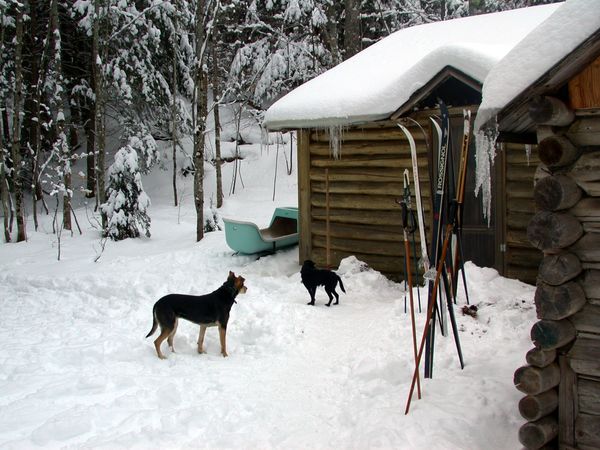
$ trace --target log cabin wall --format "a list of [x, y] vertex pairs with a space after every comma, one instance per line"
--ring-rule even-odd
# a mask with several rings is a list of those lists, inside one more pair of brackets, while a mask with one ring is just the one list
[[[415, 210], [414, 191], [410, 150], [406, 138], [393, 121], [386, 121], [351, 127], [342, 131], [341, 153], [339, 159], [332, 158], [327, 130], [299, 130], [299, 152], [300, 262], [310, 258], [322, 267], [337, 267], [342, 258], [353, 255], [393, 279], [404, 279], [404, 251], [400, 209], [395, 200], [402, 197], [402, 177], [405, 168], [410, 170], [412, 205]], [[504, 159], [496, 165], [495, 182], [501, 183], [506, 187], [494, 190], [493, 221], [490, 229], [483, 218], [480, 198], [473, 195], [475, 165], [473, 148], [468, 174], [463, 234], [465, 258], [483, 266], [495, 267], [501, 274], [534, 284], [541, 255], [526, 239], [527, 224], [533, 215], [533, 185], [535, 172], [539, 161], [533, 149], [528, 156], [524, 144], [505, 144]], [[423, 129], [410, 120], [402, 121], [410, 130], [416, 141], [420, 171], [422, 202], [425, 210], [426, 232], [428, 236], [431, 222], [431, 176], [429, 162], [436, 158], [431, 149], [436, 147], [429, 119], [438, 110], [423, 110], [411, 116]], [[463, 107], [449, 109], [453, 118], [455, 159], [459, 156]], [[327, 236], [327, 203], [329, 203], [329, 240]], [[466, 107], [475, 113], [477, 106]], [[417, 243], [416, 254], [420, 258], [420, 249]], [[328, 243], [330, 258], [327, 262]], [[507, 195], [497, 198], [504, 191]]]
[[534, 197], [538, 211], [528, 226], [528, 238], [544, 254], [539, 270], [535, 301], [538, 320], [530, 332], [535, 347], [526, 355], [528, 364], [515, 372], [515, 386], [526, 395], [518, 406], [522, 415], [528, 422], [519, 430], [519, 439], [526, 448], [539, 448], [548, 444], [553, 448], [586, 450], [600, 448], [600, 97], [597, 90], [600, 79], [597, 60], [569, 82], [570, 101], [565, 103], [551, 98], [536, 100], [537, 104], [544, 103], [548, 113], [542, 124], [538, 121], [538, 151], [545, 175], [535, 184]]
[[500, 249], [504, 250], [501, 273], [505, 276], [531, 284], [535, 284], [539, 264], [542, 258], [541, 253], [527, 240], [527, 227], [535, 212], [535, 206], [533, 196], [533, 188], [536, 171], [540, 163], [535, 146], [527, 146], [523, 144], [503, 143], [501, 153], [504, 173], [500, 175], [499, 183], [505, 183], [498, 191], [503, 192], [502, 207], [504, 214], [499, 214], [498, 219], [504, 221], [500, 226], [504, 231], [504, 238], [505, 246]]
[[[337, 267], [343, 258], [353, 255], [373, 268], [396, 280], [404, 278], [404, 253], [401, 208], [395, 201], [402, 198], [404, 169], [409, 169], [411, 173], [410, 179], [412, 184], [412, 167], [410, 149], [407, 139], [395, 122], [387, 121], [351, 127], [342, 131], [342, 141], [339, 158], [335, 159], [331, 154], [328, 131], [311, 129], [299, 131], [299, 203], [300, 225], [300, 261], [311, 258], [320, 267]], [[407, 124], [417, 145], [421, 184], [421, 191], [426, 223], [431, 223], [431, 193], [428, 169], [428, 149], [424, 135], [419, 126]], [[431, 132], [426, 119], [421, 119], [420, 123], [429, 136]], [[329, 240], [327, 236], [327, 217], [329, 217]], [[412, 186], [412, 203], [416, 205]], [[327, 259], [327, 249], [329, 245], [329, 265]]]

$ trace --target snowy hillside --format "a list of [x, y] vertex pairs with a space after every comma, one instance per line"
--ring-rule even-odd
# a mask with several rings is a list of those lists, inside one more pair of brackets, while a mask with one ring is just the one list
[[[191, 196], [191, 179], [179, 178], [182, 206], [173, 207], [169, 172], [156, 169], [143, 183], [151, 199], [152, 237], [108, 243], [101, 253], [100, 238], [82, 207], [77, 210], [84, 235], [61, 236], [62, 261], [57, 261], [57, 241], [48, 216], [39, 232], [29, 231], [29, 242], [0, 245], [0, 382], [0, 449], [68, 448], [153, 449], [203, 448], [294, 449], [318, 448], [471, 449], [517, 449], [517, 431], [522, 422], [517, 409], [519, 394], [511, 383], [514, 370], [522, 364], [530, 343], [528, 332], [534, 319], [533, 287], [499, 277], [494, 270], [467, 265], [470, 295], [480, 312], [476, 319], [457, 313], [466, 368], [460, 371], [453, 339], [438, 337], [433, 380], [422, 381], [423, 400], [414, 399], [409, 416], [403, 415], [413, 369], [410, 317], [404, 311], [404, 286], [389, 281], [351, 257], [343, 261], [339, 271], [347, 291], [337, 307], [325, 308], [323, 290], [317, 292], [317, 306], [307, 306], [308, 294], [300, 283], [297, 247], [262, 258], [232, 255], [221, 230], [207, 234], [203, 241], [195, 243], [195, 213]], [[151, 327], [153, 303], [165, 293], [206, 293], [223, 284], [229, 270], [245, 276], [248, 290], [233, 307], [228, 332], [228, 358], [220, 357], [217, 331], [213, 327], [207, 331], [206, 355], [196, 354], [197, 326], [181, 321], [175, 340], [175, 355], [163, 347], [168, 360], [157, 359], [151, 339], [143, 339]], [[238, 183], [235, 195], [228, 195], [233, 164], [224, 166], [225, 205], [218, 215], [267, 225], [275, 206], [297, 205], [297, 174], [287, 175], [283, 150], [254, 144], [242, 147], [242, 186]], [[214, 190], [214, 169], [207, 165], [206, 190]], [[275, 198], [272, 202], [276, 155], [279, 154]], [[417, 316], [419, 331], [424, 322], [424, 312]]]

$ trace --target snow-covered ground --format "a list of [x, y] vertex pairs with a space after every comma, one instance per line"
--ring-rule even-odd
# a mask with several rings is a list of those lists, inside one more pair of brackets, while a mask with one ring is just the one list
[[[51, 231], [51, 217], [45, 217], [38, 233], [30, 225], [28, 243], [0, 244], [0, 449], [68, 448], [147, 449], [209, 448], [288, 449], [517, 449], [517, 430], [523, 422], [516, 407], [520, 396], [512, 383], [513, 371], [524, 363], [524, 355], [531, 345], [528, 334], [535, 317], [532, 286], [499, 277], [496, 271], [466, 264], [471, 302], [479, 307], [478, 318], [461, 315], [462, 295], [456, 312], [466, 367], [461, 371], [452, 337], [437, 337], [433, 380], [422, 380], [423, 399], [414, 399], [409, 415], [403, 415], [414, 366], [410, 316], [404, 312], [404, 289], [352, 258], [343, 261], [338, 271], [346, 288], [338, 306], [326, 308], [324, 291], [318, 291], [316, 307], [307, 306], [308, 295], [300, 281], [297, 247], [261, 258], [235, 255], [226, 245], [223, 231], [210, 232], [200, 243], [195, 242], [195, 218], [190, 179], [179, 179], [181, 206], [173, 207], [169, 172], [156, 170], [143, 181], [152, 202], [152, 237], [108, 243], [102, 253], [99, 236], [82, 207], [76, 212], [84, 234], [61, 235], [61, 261], [57, 261], [58, 241]], [[151, 328], [153, 303], [165, 293], [206, 293], [223, 284], [229, 270], [245, 276], [248, 290], [233, 307], [228, 332], [228, 359], [220, 356], [216, 329], [208, 329], [205, 355], [196, 354], [197, 325], [180, 321], [173, 354], [163, 344], [168, 360], [157, 359], [151, 339], [143, 338]], [[288, 177], [282, 147], [279, 152], [276, 198], [272, 202], [276, 148], [262, 149], [256, 144], [243, 148], [242, 176], [244, 187], [238, 182], [235, 195], [228, 195], [219, 215], [267, 225], [275, 206], [297, 205], [296, 173]], [[206, 190], [213, 191], [215, 170], [207, 165]], [[224, 166], [224, 187], [228, 194], [233, 164]], [[425, 312], [416, 315], [420, 338]]]

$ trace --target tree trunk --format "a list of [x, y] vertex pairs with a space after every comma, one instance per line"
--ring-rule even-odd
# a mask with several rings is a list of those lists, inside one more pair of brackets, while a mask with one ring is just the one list
[[218, 55], [216, 39], [213, 39], [213, 59], [212, 76], [213, 98], [213, 107], [215, 134], [215, 157], [216, 179], [216, 204], [217, 208], [221, 208], [223, 204], [222, 168], [220, 137], [221, 128], [219, 107], [220, 95], [220, 84], [218, 68]]
[[[100, 0], [94, 0], [94, 7], [93, 39], [92, 52], [93, 74], [95, 82], [95, 114], [94, 123], [95, 145], [96, 161], [95, 170], [97, 193], [96, 191], [97, 204], [98, 208], [106, 202], [105, 173], [105, 142], [106, 138], [105, 117], [104, 81], [103, 72], [104, 57], [106, 52], [106, 45], [101, 45], [100, 26]], [[103, 232], [107, 229], [108, 223], [107, 214], [100, 209], [101, 215], [102, 228]]]
[[[173, 167], [172, 182], [174, 201], [174, 206], [178, 206], [177, 179], [177, 157], [178, 135], [177, 129], [178, 119], [177, 97], [178, 87], [178, 79], [177, 75], [178, 69], [178, 48], [174, 44], [173, 49], [172, 78], [172, 87], [171, 92], [172, 98], [171, 113], [172, 135], [172, 153]], [[177, 21], [177, 14], [175, 14], [174, 21], [174, 29], [178, 30]], [[177, 1], [176, 3], [176, 9], [177, 7]]]
[[15, 41], [16, 39], [14, 64], [15, 82], [13, 114], [12, 147], [13, 173], [13, 180], [17, 228], [17, 242], [25, 241], [27, 237], [26, 234], [24, 205], [21, 166], [20, 130], [21, 122], [20, 116], [23, 93], [22, 53], [23, 45], [23, 5], [16, 4], [16, 18]]
[[[86, 198], [94, 198], [96, 195], [95, 152], [95, 106], [92, 106], [84, 111], [87, 111], [84, 129], [87, 137], [86, 144]], [[94, 93], [95, 91], [95, 82], [94, 84]]]
[[360, 3], [355, 0], [344, 0], [345, 10], [344, 39], [344, 59], [348, 59], [358, 53], [361, 49], [360, 15]]
[[197, 218], [196, 231], [196, 241], [200, 241], [204, 235], [204, 191], [203, 187], [204, 173], [204, 151], [206, 119], [207, 113], [206, 77], [203, 68], [204, 52], [206, 44], [205, 39], [205, 33], [203, 20], [205, 13], [205, 0], [198, 0], [196, 12], [196, 66], [195, 71], [196, 109], [194, 139], [194, 163], [195, 167], [194, 178], [194, 200]]

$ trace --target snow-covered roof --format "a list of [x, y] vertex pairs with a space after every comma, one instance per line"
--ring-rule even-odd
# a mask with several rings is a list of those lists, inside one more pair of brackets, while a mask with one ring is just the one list
[[498, 112], [529, 87], [593, 34], [600, 29], [600, 0], [569, 0], [563, 4], [548, 18], [534, 29], [521, 41], [500, 61], [491, 70], [485, 80], [482, 93], [483, 97], [475, 124], [476, 130], [495, 116]]
[[335, 67], [295, 89], [275, 103], [267, 110], [263, 125], [271, 130], [345, 125], [387, 118], [410, 99], [411, 95], [426, 84], [445, 67], [450, 66], [482, 83], [492, 67], [533, 29], [557, 10], [558, 4], [550, 4], [421, 25], [400, 30], [385, 38]]

